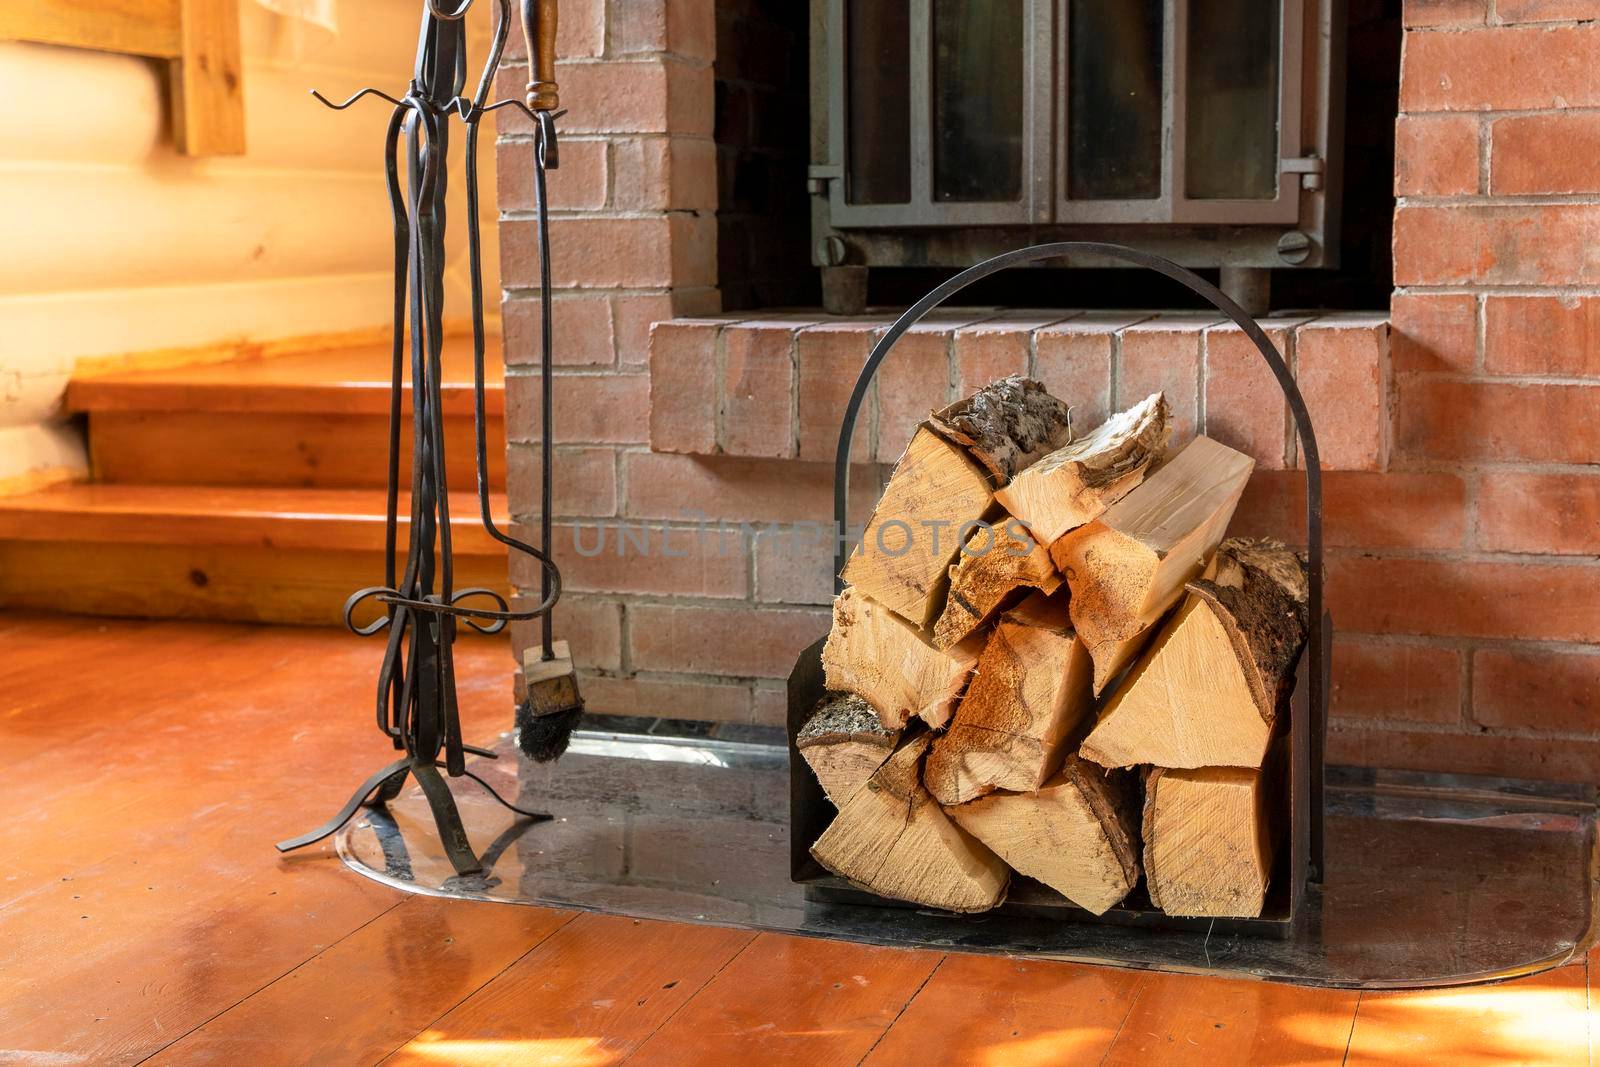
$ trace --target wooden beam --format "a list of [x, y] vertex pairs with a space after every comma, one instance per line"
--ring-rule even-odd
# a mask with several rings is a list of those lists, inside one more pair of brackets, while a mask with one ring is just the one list
[[78, 0], [28, 0], [0, 5], [0, 39], [46, 44], [157, 58], [177, 58], [181, 53], [179, 0], [97, 0], [91, 4]]

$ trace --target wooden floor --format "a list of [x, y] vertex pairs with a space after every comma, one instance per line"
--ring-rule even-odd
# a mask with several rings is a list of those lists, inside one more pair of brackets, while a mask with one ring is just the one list
[[[459, 1064], [790, 1064], [947, 1065], [1140, 1064], [1589, 1064], [1592, 1051], [1591, 962], [1509, 984], [1452, 991], [1362, 995], [1220, 979], [900, 950], [543, 909], [406, 897], [350, 873], [325, 849], [281, 860], [270, 844], [323, 820], [354, 782], [390, 757], [373, 729], [369, 698], [379, 646], [335, 631], [11, 616], [0, 619], [0, 743], [9, 773], [0, 781], [0, 1009], [0, 1063]], [[490, 739], [508, 719], [510, 660], [498, 642], [472, 641], [458, 653], [468, 737]]]

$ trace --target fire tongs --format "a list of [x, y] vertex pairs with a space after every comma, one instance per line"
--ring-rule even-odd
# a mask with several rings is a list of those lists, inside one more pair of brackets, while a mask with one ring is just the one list
[[[344, 624], [359, 636], [388, 630], [388, 643], [377, 680], [376, 725], [404, 755], [364, 781], [334, 817], [315, 830], [276, 845], [284, 853], [331, 836], [364, 805], [381, 806], [395, 798], [411, 775], [425, 794], [451, 864], [463, 877], [482, 871], [444, 777], [469, 777], [512, 812], [535, 821], [551, 817], [514, 806], [465, 766], [466, 754], [495, 759], [495, 754], [462, 741], [452, 653], [458, 618], [482, 634], [498, 633], [511, 621], [541, 618], [545, 649], [551, 646], [550, 612], [561, 595], [561, 576], [551, 557], [552, 436], [551, 427], [552, 337], [546, 170], [557, 166], [554, 0], [522, 0], [521, 13], [530, 66], [527, 103], [513, 99], [485, 105], [502, 54], [510, 18], [510, 0], [498, 0], [490, 51], [472, 98], [462, 97], [466, 74], [465, 16], [474, 0], [459, 0], [453, 9], [425, 0], [414, 76], [401, 99], [368, 87], [336, 105], [312, 90], [319, 102], [338, 111], [371, 94], [394, 104], [383, 149], [394, 225], [393, 342], [384, 584], [355, 591], [343, 606]], [[543, 444], [540, 512], [542, 549], [501, 532], [490, 514], [486, 456], [484, 376], [485, 332], [478, 209], [477, 146], [482, 116], [507, 106], [522, 111], [535, 123], [535, 192], [541, 263]], [[500, 593], [486, 588], [454, 588], [442, 401], [443, 295], [446, 167], [452, 114], [466, 125], [465, 174], [474, 369], [474, 418], [477, 496], [483, 528], [496, 540], [535, 559], [542, 567], [541, 600], [533, 610], [514, 611]], [[401, 426], [408, 336], [413, 425], [408, 547], [402, 572], [397, 566]], [[353, 613], [369, 599], [383, 606], [383, 614], [371, 623], [357, 624]], [[396, 159], [404, 133], [405, 188]], [[494, 602], [491, 609], [462, 603], [479, 598]]]

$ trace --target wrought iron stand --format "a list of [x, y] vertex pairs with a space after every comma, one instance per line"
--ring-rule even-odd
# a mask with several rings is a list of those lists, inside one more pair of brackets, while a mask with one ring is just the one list
[[[523, 0], [522, 19], [530, 54], [529, 106], [516, 99], [484, 104], [500, 62], [510, 20], [510, 0], [498, 0], [490, 50], [472, 98], [461, 96], [467, 78], [465, 16], [474, 0], [459, 0], [453, 9], [425, 0], [413, 79], [401, 99], [368, 87], [336, 105], [312, 90], [319, 102], [341, 111], [369, 94], [394, 104], [383, 147], [394, 226], [393, 342], [384, 585], [357, 590], [344, 604], [344, 623], [359, 636], [389, 631], [378, 679], [375, 715], [378, 727], [404, 755], [367, 778], [332, 819], [315, 830], [277, 845], [284, 852], [322, 840], [339, 829], [364, 804], [380, 805], [396, 797], [410, 775], [424, 792], [452, 865], [461, 876], [481, 871], [445, 777], [469, 777], [515, 813], [537, 821], [550, 816], [514, 807], [465, 766], [466, 754], [495, 759], [495, 753], [463, 743], [452, 659], [458, 619], [482, 633], [499, 633], [509, 621], [541, 618], [548, 645], [550, 612], [561, 595], [561, 579], [550, 552], [552, 338], [545, 171], [557, 165], [554, 57], [555, 12], [552, 0]], [[502, 533], [491, 518], [488, 495], [484, 390], [485, 333], [478, 210], [477, 146], [483, 115], [506, 106], [523, 111], [536, 123], [536, 204], [540, 236], [543, 324], [542, 549]], [[446, 174], [452, 115], [465, 125], [465, 173], [474, 366], [474, 417], [477, 495], [482, 526], [494, 539], [539, 561], [542, 569], [542, 601], [532, 610], [513, 611], [501, 593], [485, 588], [455, 588], [441, 395]], [[401, 432], [408, 349], [412, 405], [412, 444], [408, 542], [403, 568], [397, 552]], [[364, 626], [355, 622], [354, 611], [368, 599], [382, 605], [383, 615]], [[493, 601], [493, 608], [462, 604], [475, 597]], [[399, 170], [403, 134], [404, 183]]]

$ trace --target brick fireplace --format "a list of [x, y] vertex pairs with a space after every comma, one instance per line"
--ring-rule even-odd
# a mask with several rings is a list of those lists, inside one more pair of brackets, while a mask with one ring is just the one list
[[[1590, 164], [1600, 146], [1600, 4], [1579, 0], [1407, 1], [1395, 142], [1391, 303], [1382, 311], [1280, 312], [1263, 321], [1295, 370], [1317, 426], [1326, 473], [1330, 605], [1337, 625], [1330, 761], [1582, 781], [1600, 776], [1600, 561], [1600, 335], [1595, 261], [1587, 247], [1599, 221], [1600, 172]], [[570, 591], [557, 611], [593, 711], [780, 725], [794, 655], [826, 630], [831, 543], [800, 551], [780, 528], [830, 517], [832, 446], [847, 391], [889, 312], [845, 319], [791, 308], [815, 300], [803, 190], [775, 128], [804, 121], [805, 23], [749, 3], [564, 0], [562, 166], [553, 177], [558, 367], [557, 547]], [[1303, 513], [1301, 479], [1281, 397], [1236, 330], [1198, 312], [1090, 309], [963, 309], [920, 327], [896, 348], [874, 388], [856, 444], [860, 464], [892, 464], [920, 416], [1001, 374], [1031, 373], [1072, 404], [1085, 424], [1157, 387], [1168, 391], [1183, 435], [1201, 430], [1252, 454], [1259, 464], [1237, 525], [1294, 539]], [[505, 117], [498, 151], [507, 371], [508, 478], [515, 518], [530, 522], [538, 432], [530, 130]], [[634, 542], [612, 535], [598, 555], [574, 551], [573, 527], [591, 544], [603, 524], [630, 526]], [[513, 583], [536, 591], [537, 574], [523, 569]]]

